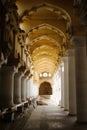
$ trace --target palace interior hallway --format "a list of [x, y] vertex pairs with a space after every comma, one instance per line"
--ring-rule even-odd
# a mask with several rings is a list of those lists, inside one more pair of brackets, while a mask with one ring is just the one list
[[0, 130], [58, 130], [87, 130], [87, 0], [0, 0]]

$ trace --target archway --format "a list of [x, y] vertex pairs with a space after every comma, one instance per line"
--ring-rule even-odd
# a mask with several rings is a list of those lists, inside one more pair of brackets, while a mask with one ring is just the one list
[[46, 102], [46, 99], [51, 99], [52, 92], [52, 88], [50, 83], [46, 81], [45, 81], [41, 83], [39, 87], [39, 93], [40, 99], [44, 102]]
[[41, 83], [39, 89], [39, 95], [52, 95], [52, 88], [50, 83], [45, 81], [46, 82]]

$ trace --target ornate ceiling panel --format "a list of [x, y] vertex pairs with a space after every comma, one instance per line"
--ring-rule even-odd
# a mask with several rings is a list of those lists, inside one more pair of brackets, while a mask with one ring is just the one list
[[[34, 73], [36, 72], [39, 77], [40, 73], [47, 72], [52, 74], [53, 75], [56, 70], [57, 69], [59, 64], [61, 61], [61, 56], [63, 56], [65, 49], [66, 51], [65, 47], [66, 47], [69, 40], [70, 36], [69, 32], [71, 28], [71, 18], [65, 9], [64, 9], [58, 4], [58, 0], [56, 2], [56, 3], [49, 0], [46, 1], [48, 2], [43, 2], [45, 1], [41, 0], [41, 2], [31, 0], [30, 2], [27, 0], [25, 0], [25, 5], [23, 5], [23, 0], [21, 4], [21, 0], [18, 0], [17, 5], [19, 7], [20, 23], [20, 28], [24, 30], [26, 32], [27, 36], [25, 45], [27, 46], [27, 51], [28, 51], [31, 58], [32, 66], [33, 64], [33, 69]], [[28, 1], [28, 6], [27, 4]], [[23, 11], [22, 9], [23, 6]]]

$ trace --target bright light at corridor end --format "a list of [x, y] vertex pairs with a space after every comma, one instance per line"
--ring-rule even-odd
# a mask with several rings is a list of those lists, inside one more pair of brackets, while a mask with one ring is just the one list
[[45, 77], [43, 78], [51, 77], [51, 73], [47, 72], [42, 72], [44, 73], [40, 73], [39, 77], [40, 75], [40, 79], [41, 78]]

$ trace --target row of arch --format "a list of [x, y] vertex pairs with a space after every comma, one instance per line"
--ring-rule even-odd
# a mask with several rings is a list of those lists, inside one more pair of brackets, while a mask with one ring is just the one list
[[[49, 15], [51, 13], [55, 14], [55, 19], [56, 17], [57, 21], [62, 20], [62, 26], [64, 26], [62, 29], [60, 26], [52, 25], [49, 20], [49, 24], [47, 21], [44, 22], [45, 19], [41, 19], [41, 22], [37, 24], [35, 22], [35, 26], [31, 24], [29, 30], [25, 33], [27, 33], [26, 43], [26, 47], [28, 50], [31, 57], [31, 59], [34, 70], [35, 71], [39, 74], [38, 75], [43, 72], [49, 72], [53, 75], [55, 71], [58, 66], [59, 63], [60, 65], [61, 60], [61, 56], [65, 56], [66, 50], [68, 46], [68, 41], [70, 36], [69, 31], [70, 30], [72, 25], [71, 20], [71, 18], [67, 12], [67, 11], [60, 7], [55, 5], [53, 5], [49, 3], [43, 3], [36, 5], [24, 11], [20, 16], [20, 28], [22, 24], [27, 23], [24, 21], [28, 21], [28, 25], [29, 24], [35, 21], [32, 19], [34, 16], [34, 15], [43, 10], [43, 12], [45, 11], [49, 11]], [[40, 17], [42, 17], [41, 14]], [[25, 30], [26, 32], [26, 29]]]

